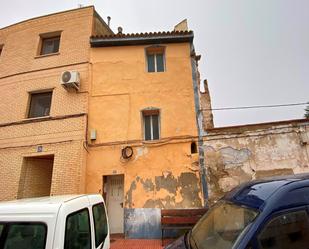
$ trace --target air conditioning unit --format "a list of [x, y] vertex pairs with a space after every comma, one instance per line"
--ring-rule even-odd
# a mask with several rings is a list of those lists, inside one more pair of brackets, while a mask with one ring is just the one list
[[80, 76], [79, 72], [75, 71], [66, 71], [61, 74], [61, 84], [66, 90], [75, 89], [77, 91], [79, 90], [80, 84]]

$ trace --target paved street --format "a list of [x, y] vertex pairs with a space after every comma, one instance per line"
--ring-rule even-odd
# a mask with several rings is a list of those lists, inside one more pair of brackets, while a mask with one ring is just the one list
[[156, 240], [136, 239], [131, 239], [115, 238], [111, 238], [111, 249], [160, 249], [164, 248], [161, 245], [161, 240]]

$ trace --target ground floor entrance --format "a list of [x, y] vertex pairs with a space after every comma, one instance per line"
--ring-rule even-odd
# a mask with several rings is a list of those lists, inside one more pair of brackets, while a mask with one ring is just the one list
[[110, 228], [110, 234], [124, 234], [124, 175], [111, 175], [109, 176], [103, 176], [103, 193], [105, 197], [106, 201], [108, 215]]
[[54, 155], [46, 155], [48, 156], [26, 157], [24, 158], [21, 170], [20, 179], [18, 188], [18, 192], [17, 199], [25, 198], [46, 196], [50, 195], [52, 179], [53, 168], [54, 160]]

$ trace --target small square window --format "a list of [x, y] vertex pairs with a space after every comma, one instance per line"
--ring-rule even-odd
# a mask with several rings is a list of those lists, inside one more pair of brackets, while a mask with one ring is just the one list
[[53, 53], [57, 53], [59, 51], [60, 37], [61, 36], [54, 36], [56, 37], [42, 38], [42, 42], [40, 55], [44, 55]]
[[165, 70], [165, 57], [164, 48], [160, 47], [156, 47], [152, 48], [152, 47], [146, 49], [147, 65], [147, 71], [150, 72], [164, 72]]
[[49, 116], [50, 112], [51, 102], [52, 96], [52, 92], [45, 92], [43, 93], [31, 93], [30, 96], [30, 104], [29, 109], [28, 118], [34, 118], [38, 117]]
[[144, 137], [145, 140], [158, 140], [160, 136], [159, 119], [159, 110], [146, 110], [141, 113], [143, 113]]

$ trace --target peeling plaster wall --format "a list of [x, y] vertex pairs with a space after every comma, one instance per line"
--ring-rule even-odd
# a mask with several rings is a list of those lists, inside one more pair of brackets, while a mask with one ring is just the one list
[[[147, 73], [146, 68], [145, 45], [91, 48], [92, 80], [89, 102], [89, 131], [96, 130], [97, 136], [96, 141], [89, 141], [89, 152], [87, 162], [87, 179], [86, 188], [88, 193], [102, 192], [102, 176], [124, 174], [124, 203], [125, 213], [124, 220], [126, 237], [145, 238], [145, 233], [147, 229], [153, 230], [153, 234], [149, 233], [147, 237], [156, 237], [160, 232], [160, 228], [151, 226], [152, 220], [145, 219], [151, 212], [153, 220], [160, 219], [160, 208], [189, 208], [202, 206], [202, 200], [198, 162], [198, 154], [191, 154], [191, 141], [197, 141], [197, 130], [194, 105], [194, 97], [190, 51], [190, 43], [165, 44], [166, 71], [158, 73]], [[143, 141], [143, 122], [141, 110], [151, 107], [160, 108], [160, 141]], [[121, 158], [121, 149], [127, 146], [133, 146], [133, 157], [127, 160]]]
[[229, 129], [220, 128], [209, 131], [207, 136], [204, 141], [205, 159], [206, 162], [210, 201], [213, 201], [219, 198], [226, 192], [243, 182], [270, 176], [294, 174], [299, 173], [309, 172], [308, 144], [303, 143], [309, 136], [309, 130], [308, 123], [300, 123], [298, 124], [275, 125], [264, 127], [261, 125], [253, 128], [247, 127]]
[[[201, 206], [199, 176], [197, 169], [198, 155], [191, 156], [191, 141], [197, 138], [197, 130], [195, 116], [190, 49], [190, 43], [170, 44], [161, 44], [165, 47], [166, 71], [158, 73], [147, 73], [145, 51], [148, 46], [141, 45], [135, 46], [104, 47], [91, 49], [92, 77], [91, 92], [89, 102], [89, 130], [96, 130], [97, 136], [96, 141], [89, 141], [90, 145], [87, 166], [87, 192], [97, 191], [102, 188], [102, 175], [125, 174], [125, 207], [132, 208], [157, 208], [188, 207]], [[160, 109], [160, 141], [143, 142], [143, 120], [140, 111], [148, 107], [155, 107]], [[121, 149], [128, 145], [134, 147], [134, 156], [129, 160], [121, 160]], [[117, 144], [112, 146], [111, 142]]]
[[[133, 147], [134, 155], [130, 160], [124, 160], [120, 158], [121, 145], [96, 148], [91, 148], [87, 168], [87, 193], [102, 193], [102, 175], [124, 174], [124, 222], [125, 236], [129, 238], [160, 238], [161, 230], [159, 224], [152, 222], [160, 220], [161, 208], [187, 208], [202, 207], [202, 193], [201, 193], [197, 154], [191, 155], [190, 152], [191, 143], [181, 143], [158, 146], [153, 146], [149, 145]], [[153, 231], [150, 233], [145, 231]]]
[[91, 157], [88, 158], [87, 181], [87, 192], [102, 192], [102, 175], [124, 174], [124, 195], [125, 193], [124, 206], [127, 208], [178, 208], [201, 207], [202, 205], [199, 172], [197, 162], [197, 154], [190, 155], [190, 143], [182, 143], [180, 144], [171, 144], [159, 146], [153, 146], [137, 147], [133, 148], [134, 156], [129, 160], [123, 160], [120, 158], [121, 146], [97, 148], [91, 149]]

